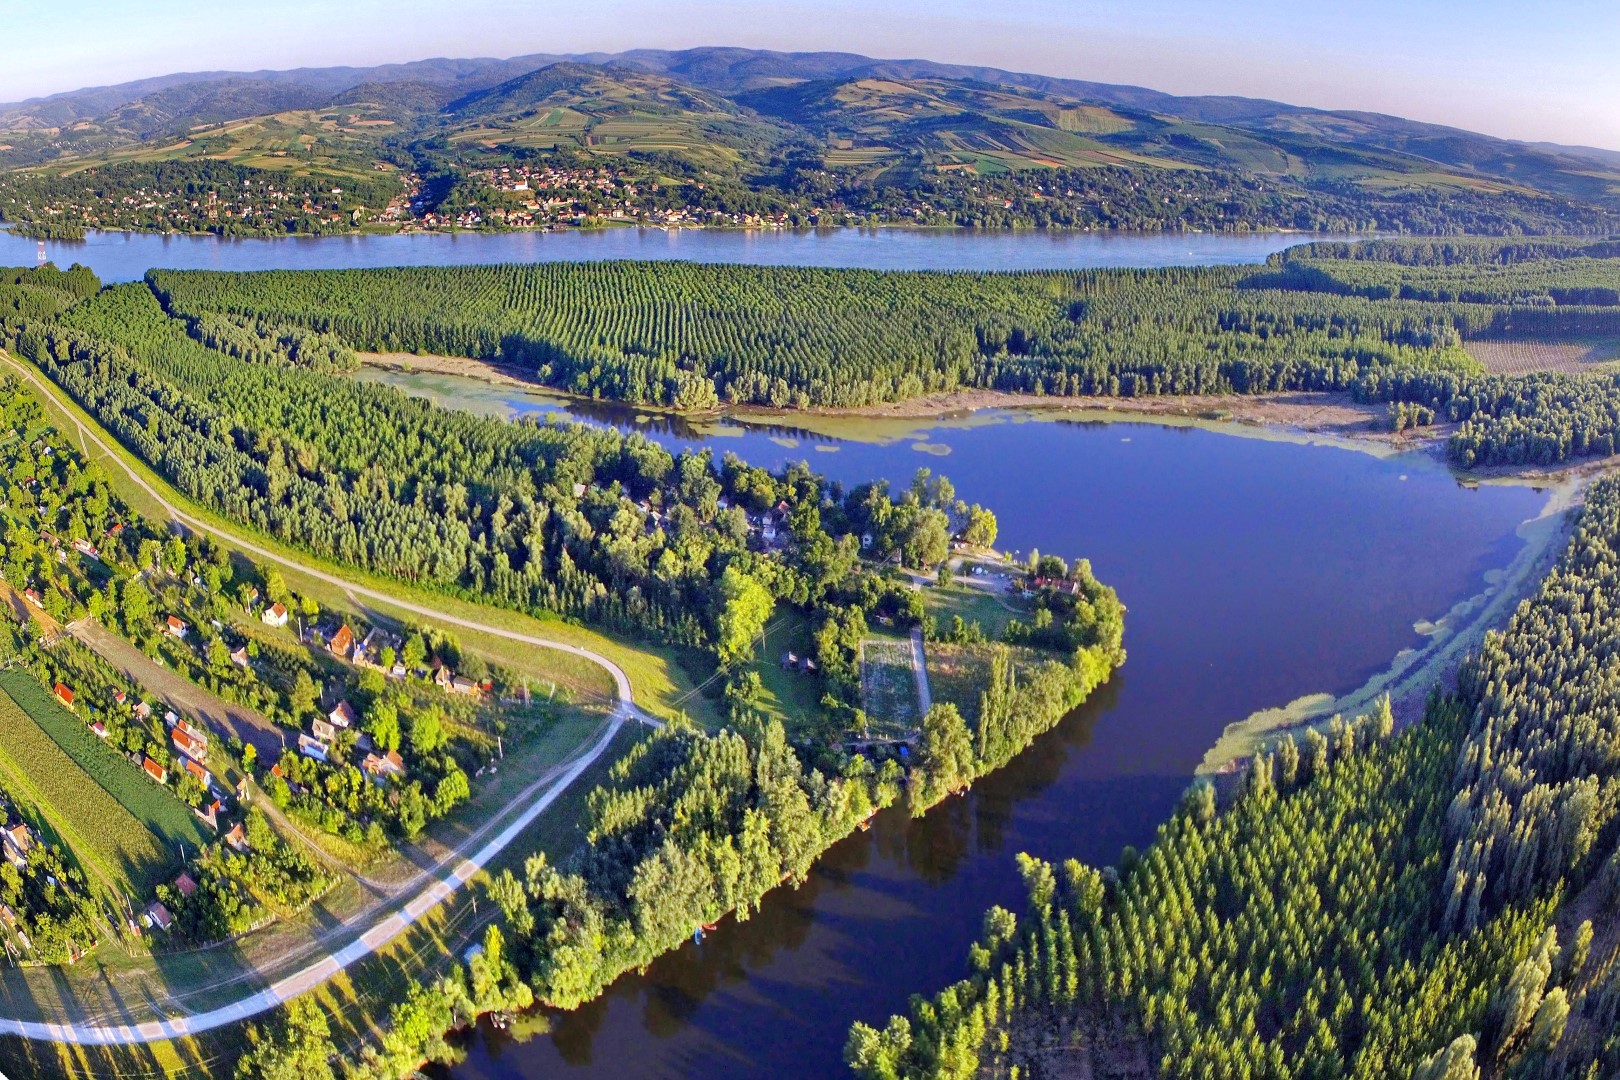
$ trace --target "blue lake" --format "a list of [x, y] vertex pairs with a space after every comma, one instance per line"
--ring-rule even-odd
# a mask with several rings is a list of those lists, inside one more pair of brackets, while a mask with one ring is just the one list
[[879, 477], [904, 486], [920, 466], [950, 477], [960, 497], [995, 509], [1004, 548], [1087, 558], [1127, 604], [1127, 663], [1112, 684], [1006, 768], [916, 822], [894, 811], [828, 853], [803, 889], [776, 891], [749, 923], [733, 923], [620, 981], [597, 1003], [552, 1019], [552, 1032], [523, 1042], [486, 1030], [473, 1037], [456, 1077], [840, 1076], [842, 1043], [852, 1020], [880, 1023], [918, 990], [934, 990], [959, 977], [985, 907], [1022, 904], [1013, 858], [1019, 851], [1109, 864], [1126, 844], [1144, 845], [1172, 809], [1206, 750], [1232, 721], [1314, 692], [1348, 693], [1424, 640], [1415, 625], [1486, 589], [1486, 576], [1523, 549], [1516, 528], [1542, 509], [1547, 495], [1526, 487], [1465, 487], [1430, 454], [1379, 456], [1359, 450], [1141, 422], [1087, 422], [1008, 410], [930, 423], [910, 432], [888, 422], [838, 422], [841, 439], [793, 428], [786, 419], [695, 427], [681, 420], [573, 404], [539, 393], [457, 377], [368, 371], [366, 375], [449, 405], [500, 415], [550, 414], [640, 431], [673, 450], [705, 446], [772, 468], [798, 459], [849, 486]]

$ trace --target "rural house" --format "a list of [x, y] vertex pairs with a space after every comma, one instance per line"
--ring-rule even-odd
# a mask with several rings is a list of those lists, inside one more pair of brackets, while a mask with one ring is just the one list
[[0, 842], [5, 858], [21, 871], [26, 865], [27, 856], [35, 844], [35, 839], [29, 827], [24, 823], [19, 822], [5, 828], [0, 835]]
[[340, 699], [336, 705], [328, 714], [327, 719], [335, 727], [341, 729], [347, 729], [353, 726], [357, 720], [357, 715], [350, 704], [346, 700]]
[[328, 639], [328, 645], [332, 654], [340, 658], [348, 658], [353, 648], [355, 638], [351, 629], [345, 624], [339, 627]]

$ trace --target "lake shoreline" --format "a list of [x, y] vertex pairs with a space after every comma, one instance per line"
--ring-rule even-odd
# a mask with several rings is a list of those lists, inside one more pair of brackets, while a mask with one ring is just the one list
[[1303, 696], [1280, 707], [1262, 710], [1228, 726], [1205, 756], [1197, 775], [1225, 781], [1241, 773], [1253, 756], [1285, 737], [1298, 737], [1311, 728], [1320, 729], [1332, 716], [1341, 715], [1347, 720], [1373, 711], [1383, 697], [1389, 697], [1397, 731], [1422, 720], [1430, 692], [1437, 688], [1447, 692], [1455, 689], [1458, 672], [1490, 632], [1502, 630], [1523, 600], [1535, 594], [1564, 551], [1575, 526], [1575, 512], [1583, 505], [1592, 474], [1570, 473], [1549, 488], [1545, 505], [1516, 530], [1524, 544], [1507, 565], [1487, 574], [1482, 591], [1457, 603], [1445, 614], [1422, 625], [1419, 631], [1429, 640], [1420, 648], [1404, 650], [1359, 688], [1338, 696], [1322, 693]]
[[[1450, 429], [1440, 426], [1425, 434], [1382, 430], [1383, 409], [1355, 401], [1348, 393], [1283, 392], [1254, 395], [1205, 395], [1137, 397], [1066, 397], [976, 389], [966, 389], [871, 406], [774, 409], [757, 406], [735, 406], [715, 410], [687, 411], [638, 403], [598, 400], [537, 382], [518, 366], [471, 358], [391, 352], [359, 354], [362, 366], [395, 373], [439, 375], [466, 378], [558, 399], [652, 415], [670, 416], [696, 422], [780, 424], [818, 431], [817, 420], [926, 421], [959, 421], [988, 410], [1022, 410], [1051, 417], [1148, 422], [1189, 422], [1270, 428], [1302, 434], [1376, 443], [1398, 451], [1420, 450], [1444, 440]], [[894, 439], [921, 432], [922, 424], [911, 430], [896, 432]]]
[[982, 414], [998, 411], [1018, 412], [1029, 419], [1196, 427], [1233, 435], [1324, 443], [1381, 455], [1423, 452], [1444, 463], [1463, 483], [1554, 485], [1571, 478], [1590, 477], [1620, 466], [1620, 454], [1545, 465], [1524, 464], [1460, 468], [1447, 460], [1446, 444], [1457, 425], [1440, 422], [1420, 431], [1391, 432], [1383, 427], [1385, 412], [1381, 407], [1356, 401], [1348, 392], [1287, 391], [1259, 394], [1112, 397], [1108, 396], [1064, 397], [973, 389], [926, 395], [905, 401], [858, 407], [769, 408], [746, 405], [699, 411], [591, 398], [539, 383], [517, 366], [470, 358], [392, 352], [358, 354], [363, 368], [399, 374], [449, 376], [517, 390], [564, 404], [622, 411], [626, 417], [666, 417], [694, 424], [777, 426], [850, 441], [888, 443], [917, 438], [938, 427], [974, 427]]

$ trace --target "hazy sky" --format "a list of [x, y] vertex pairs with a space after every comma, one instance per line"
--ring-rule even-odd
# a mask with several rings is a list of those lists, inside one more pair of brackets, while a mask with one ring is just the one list
[[461, 0], [348, 0], [344, 2], [208, 0], [0, 0], [0, 102], [176, 71], [366, 64], [439, 56], [491, 56], [725, 44], [788, 50], [836, 49], [889, 57], [918, 57], [1152, 87], [1176, 93], [1263, 96], [1305, 105], [1382, 111], [1515, 138], [1586, 143], [1620, 149], [1620, 0], [974, 0], [823, 0], [768, 3], [751, 0]]

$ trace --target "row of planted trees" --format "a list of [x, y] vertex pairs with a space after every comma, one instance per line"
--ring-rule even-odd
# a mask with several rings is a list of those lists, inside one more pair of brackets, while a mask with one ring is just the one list
[[1594, 484], [1578, 530], [1538, 594], [1464, 667], [1456, 697], [1432, 696], [1422, 722], [1397, 735], [1386, 703], [1370, 717], [1283, 739], [1253, 761], [1223, 813], [1209, 784], [1197, 784], [1151, 847], [1104, 871], [1019, 858], [1030, 896], [1026, 915], [991, 910], [968, 977], [878, 1029], [856, 1024], [846, 1051], [855, 1072], [868, 1077], [1045, 1076], [1087, 1058], [1099, 1070], [1128, 1062], [1164, 1077], [1411, 1077], [1430, 1080], [1607, 1076], [1620, 1065], [1620, 967], [1611, 916], [1620, 900], [1615, 791], [1620, 791], [1620, 757], [1611, 734], [1620, 700], [1607, 663], [1620, 626], [1612, 601], [1620, 568], [1620, 480]]

